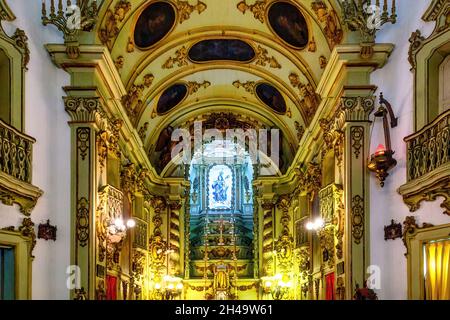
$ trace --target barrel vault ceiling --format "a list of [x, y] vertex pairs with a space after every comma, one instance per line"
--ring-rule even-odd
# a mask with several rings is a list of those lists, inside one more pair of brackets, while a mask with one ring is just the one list
[[[345, 36], [338, 17], [338, 7], [334, 1], [292, 0], [188, 0], [105, 0], [102, 6], [96, 32], [97, 41], [108, 47], [128, 94], [121, 99], [140, 137], [152, 163], [159, 172], [166, 171], [161, 167], [158, 140], [167, 127], [177, 128], [190, 126], [196, 119], [204, 120], [215, 114], [224, 113], [225, 117], [234, 117], [238, 124], [248, 123], [249, 127], [266, 128], [280, 128], [282, 136], [283, 168], [287, 168], [295, 156], [302, 134], [312, 119], [320, 101], [315, 91], [333, 47], [344, 41]], [[260, 84], [268, 84], [279, 92], [285, 102], [285, 110], [275, 110], [265, 103], [258, 91]], [[169, 108], [162, 103], [158, 104], [162, 96], [170, 100], [170, 92], [176, 96], [177, 88], [173, 86], [178, 84], [179, 103]], [[208, 51], [216, 48], [214, 59], [208, 57]], [[218, 53], [227, 55], [222, 59], [216, 58]], [[305, 19], [302, 23], [298, 13]]]

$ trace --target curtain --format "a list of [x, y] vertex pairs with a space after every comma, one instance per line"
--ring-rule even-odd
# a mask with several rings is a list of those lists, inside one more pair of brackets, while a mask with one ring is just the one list
[[450, 240], [442, 241], [425, 244], [426, 260], [426, 277], [425, 281], [426, 285], [426, 300], [450, 300]]
[[326, 288], [326, 300], [335, 300], [335, 294], [334, 287], [335, 277], [334, 273], [331, 273], [325, 276]]
[[109, 276], [109, 274], [106, 278], [107, 287], [106, 288], [106, 300], [117, 300], [117, 278], [113, 276]]

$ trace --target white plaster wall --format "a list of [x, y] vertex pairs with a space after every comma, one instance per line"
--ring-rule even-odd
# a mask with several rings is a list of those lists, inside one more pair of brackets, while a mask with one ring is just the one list
[[[371, 247], [371, 264], [381, 267], [381, 289], [377, 291], [380, 299], [407, 299], [407, 286], [405, 248], [401, 239], [384, 241], [384, 226], [390, 224], [391, 218], [402, 224], [408, 214], [416, 216], [419, 223], [426, 222], [436, 224], [450, 223], [450, 217], [443, 215], [443, 209], [439, 206], [442, 201], [429, 202], [422, 202], [421, 209], [413, 213], [409, 212], [408, 207], [403, 203], [402, 198], [396, 190], [406, 182], [406, 145], [402, 139], [413, 132], [413, 77], [408, 60], [409, 38], [412, 32], [419, 29], [426, 38], [434, 28], [434, 23], [425, 23], [421, 18], [430, 4], [429, 0], [398, 0], [398, 22], [394, 25], [385, 25], [377, 37], [377, 42], [393, 43], [396, 47], [386, 66], [372, 74], [372, 83], [378, 86], [379, 92], [383, 92], [386, 99], [391, 102], [395, 113], [399, 120], [398, 126], [391, 130], [392, 149], [396, 152], [394, 156], [398, 163], [388, 178], [383, 189], [379, 185], [377, 179], [372, 175], [370, 184], [371, 192], [371, 210], [370, 215], [371, 227], [370, 231]], [[382, 124], [374, 127], [372, 138], [371, 152], [373, 152], [379, 143], [385, 141], [381, 130]]]
[[[25, 133], [37, 139], [33, 152], [33, 184], [44, 190], [44, 195], [40, 198], [31, 216], [36, 226], [36, 233], [38, 224], [50, 219], [51, 224], [57, 226], [57, 238], [56, 242], [37, 239], [37, 244], [34, 251], [35, 259], [32, 266], [32, 299], [68, 299], [69, 295], [66, 286], [66, 269], [70, 262], [70, 213], [70, 130], [67, 122], [69, 118], [64, 109], [62, 98], [64, 93], [61, 87], [69, 84], [69, 76], [63, 71], [56, 68], [52, 63], [49, 56], [44, 47], [45, 43], [59, 43], [63, 41], [60, 33], [52, 26], [44, 27], [41, 22], [41, 1], [20, 0], [6, 1], [17, 18], [15, 21], [2, 23], [6, 31], [10, 36], [17, 27], [23, 29], [28, 37], [28, 42], [31, 53], [31, 59], [26, 73], [25, 94]], [[13, 225], [18, 227], [23, 217], [16, 206], [10, 207], [0, 204], [0, 227]]]

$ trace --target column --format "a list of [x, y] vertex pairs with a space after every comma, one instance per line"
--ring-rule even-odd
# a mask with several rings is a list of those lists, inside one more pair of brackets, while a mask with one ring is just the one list
[[98, 97], [70, 97], [64, 99], [66, 111], [70, 114], [71, 118], [69, 124], [71, 128], [71, 172], [71, 265], [76, 266], [75, 276], [79, 277], [75, 283], [80, 283], [82, 288], [71, 288], [71, 297], [75, 299], [94, 299], [95, 295], [95, 231], [96, 185], [95, 181], [96, 161], [96, 133], [98, 129], [96, 122], [99, 116], [100, 102]]
[[345, 228], [344, 254], [345, 258], [345, 278], [346, 298], [351, 300], [357, 283], [361, 288], [367, 276], [366, 272], [367, 268], [370, 264], [370, 254], [369, 250], [370, 246], [369, 226], [370, 220], [369, 212], [370, 208], [369, 203], [370, 196], [369, 189], [369, 173], [367, 169], [367, 162], [370, 150], [370, 125], [369, 116], [374, 107], [374, 98], [370, 89], [365, 95], [357, 96], [343, 96], [341, 99], [341, 111], [344, 122], [343, 129], [345, 138], [344, 147], [344, 180]]

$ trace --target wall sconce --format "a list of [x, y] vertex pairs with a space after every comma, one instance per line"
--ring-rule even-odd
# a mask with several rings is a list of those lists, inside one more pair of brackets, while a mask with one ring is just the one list
[[155, 291], [154, 297], [160, 300], [174, 300], [178, 296], [180, 296], [182, 292], [184, 287], [181, 278], [168, 275], [163, 277], [162, 282], [156, 282], [153, 287]]
[[377, 118], [383, 118], [383, 125], [385, 140], [385, 145], [379, 144], [374, 154], [371, 155], [370, 161], [368, 164], [368, 169], [373, 172], [375, 172], [377, 177], [380, 182], [380, 186], [384, 188], [384, 182], [388, 175], [389, 170], [396, 166], [397, 162], [393, 157], [394, 152], [391, 148], [391, 144], [389, 126], [387, 117], [389, 113], [390, 120], [390, 124], [391, 128], [397, 127], [397, 118], [395, 118], [392, 108], [389, 102], [385, 100], [382, 93], [380, 95], [380, 105], [378, 109], [375, 113], [374, 125]]
[[380, 0], [343, 0], [338, 2], [342, 8], [344, 24], [346, 24], [350, 31], [360, 31], [361, 37], [361, 56], [364, 58], [370, 58], [373, 54], [373, 46], [375, 43], [376, 33], [384, 24], [389, 23], [395, 24], [397, 19], [396, 10], [396, 5], [395, 0], [391, 0], [391, 9], [389, 15], [388, 0], [383, 0], [383, 6], [381, 9]]
[[293, 285], [292, 282], [287, 274], [281, 274], [279, 273], [272, 277], [263, 277], [261, 278], [263, 286], [264, 293], [271, 293], [273, 299], [276, 300], [288, 299], [289, 297], [290, 291]]

